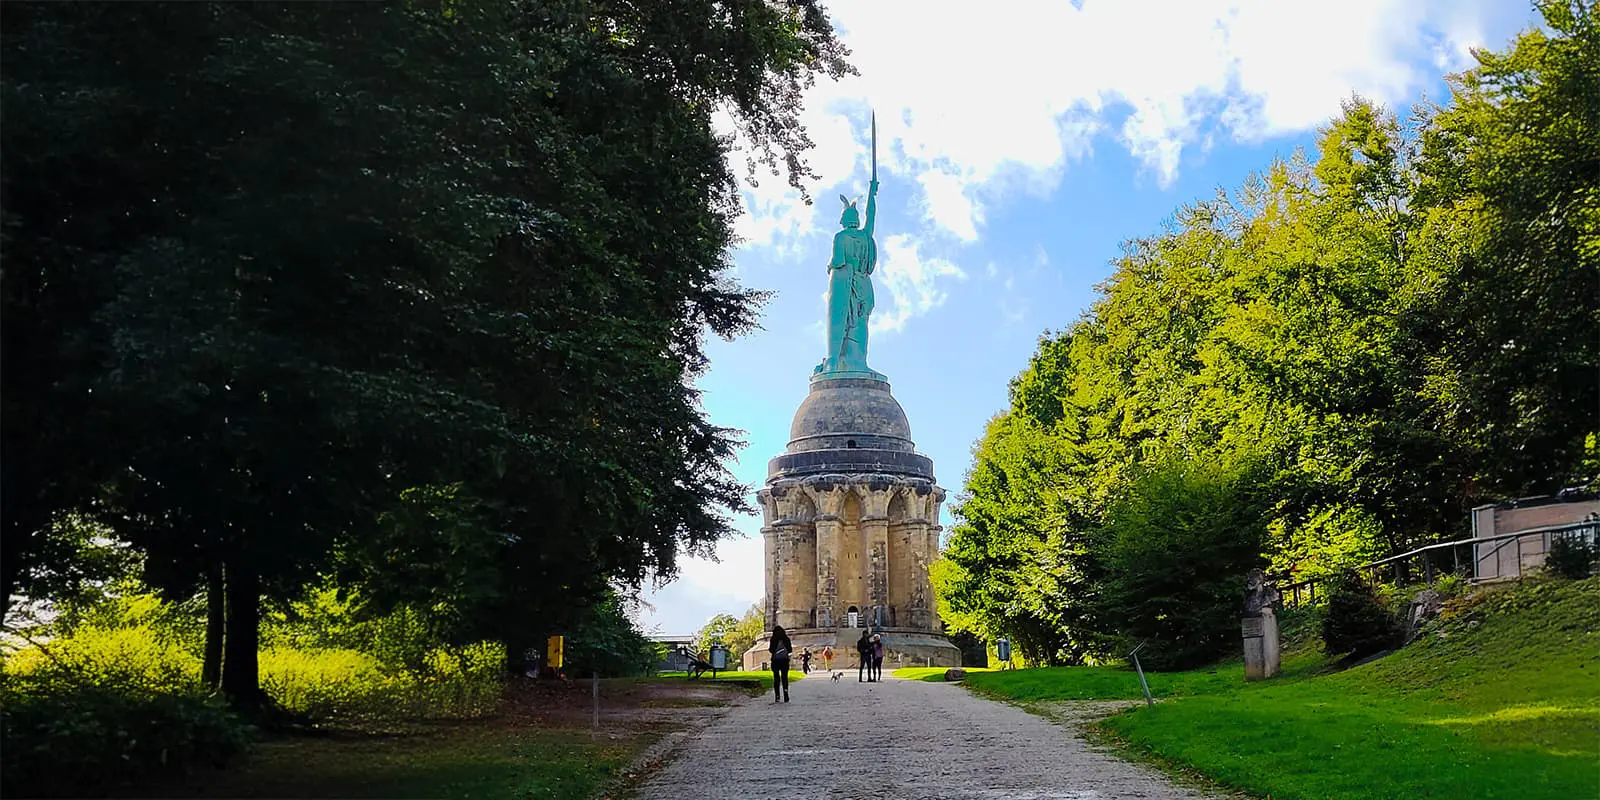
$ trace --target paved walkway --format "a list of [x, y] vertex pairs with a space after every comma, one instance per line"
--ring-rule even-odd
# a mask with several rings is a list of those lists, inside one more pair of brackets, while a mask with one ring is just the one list
[[790, 704], [773, 704], [770, 694], [736, 707], [688, 741], [668, 765], [641, 788], [641, 800], [807, 800], [811, 798], [873, 798], [877, 800], [1108, 800], [1112, 798], [1193, 799], [1202, 796], [1175, 786], [1155, 772], [1094, 750], [1065, 728], [1008, 705], [978, 698], [957, 685], [889, 679], [880, 683], [858, 683], [852, 671], [835, 683], [821, 673], [793, 684]]

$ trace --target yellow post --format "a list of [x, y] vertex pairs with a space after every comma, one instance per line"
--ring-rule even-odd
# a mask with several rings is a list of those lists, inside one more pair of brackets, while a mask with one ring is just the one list
[[564, 664], [563, 658], [564, 654], [564, 637], [559, 635], [549, 637], [547, 645], [547, 660], [546, 664], [550, 669], [557, 670], [561, 669]]

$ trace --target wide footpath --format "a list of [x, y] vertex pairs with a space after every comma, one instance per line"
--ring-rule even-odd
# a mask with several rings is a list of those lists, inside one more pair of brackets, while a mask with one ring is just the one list
[[644, 785], [638, 796], [647, 800], [746, 800], [820, 797], [951, 800], [982, 798], [1099, 800], [1103, 798], [1201, 798], [1200, 794], [1176, 786], [1156, 772], [1095, 749], [1067, 729], [1012, 706], [976, 697], [957, 685], [892, 679], [877, 683], [858, 683], [853, 672], [836, 682], [816, 673], [791, 685], [791, 703], [775, 705], [770, 694], [739, 705], [688, 740], [672, 761]]

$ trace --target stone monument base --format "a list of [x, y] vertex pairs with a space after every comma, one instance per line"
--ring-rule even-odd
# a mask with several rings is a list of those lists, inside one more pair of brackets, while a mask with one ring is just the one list
[[1244, 641], [1245, 680], [1258, 680], [1274, 677], [1280, 671], [1280, 637], [1275, 615], [1271, 608], [1263, 608], [1258, 616], [1242, 618], [1241, 629]]
[[[962, 652], [944, 636], [919, 630], [884, 628], [880, 634], [885, 647], [884, 667], [887, 672], [902, 667], [926, 666], [943, 667], [962, 667]], [[800, 653], [808, 648], [812, 652], [812, 672], [824, 670], [823, 647], [833, 647], [833, 670], [855, 670], [858, 666], [858, 657], [855, 646], [863, 629], [859, 628], [825, 629], [797, 629], [788, 631], [795, 652], [791, 659], [791, 669], [800, 670]], [[770, 631], [763, 634], [750, 649], [743, 654], [742, 668], [746, 670], [769, 670], [770, 654], [768, 650]]]

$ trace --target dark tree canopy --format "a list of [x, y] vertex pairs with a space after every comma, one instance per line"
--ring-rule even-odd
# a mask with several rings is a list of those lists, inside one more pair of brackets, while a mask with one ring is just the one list
[[183, 597], [220, 570], [231, 598], [224, 683], [231, 694], [254, 693], [255, 598], [286, 599], [325, 573], [363, 584], [375, 604], [446, 608], [457, 634], [524, 643], [626, 587], [674, 574], [680, 553], [704, 550], [730, 531], [727, 512], [744, 508], [744, 491], [724, 466], [738, 438], [705, 418], [690, 380], [705, 367], [702, 335], [736, 336], [754, 325], [762, 294], [737, 286], [726, 273], [738, 194], [712, 114], [727, 111], [767, 165], [806, 178], [799, 92], [818, 76], [845, 75], [844, 51], [814, 2], [415, 2], [362, 4], [6, 4], [3, 9], [5, 398], [4, 595], [37, 591], [40, 576], [63, 568], [50, 523], [69, 511], [101, 520], [142, 552], [150, 581]]

